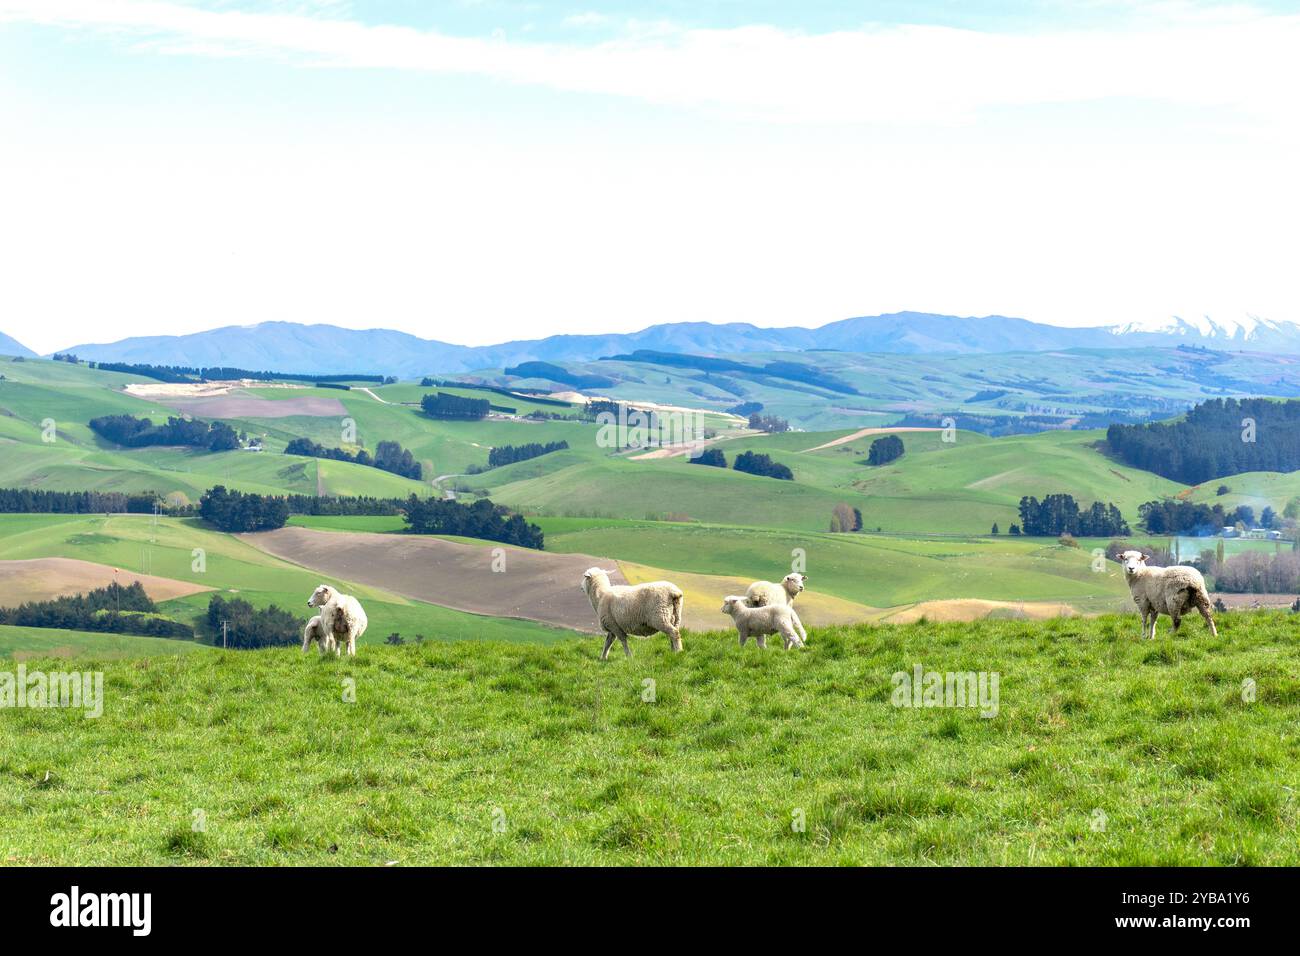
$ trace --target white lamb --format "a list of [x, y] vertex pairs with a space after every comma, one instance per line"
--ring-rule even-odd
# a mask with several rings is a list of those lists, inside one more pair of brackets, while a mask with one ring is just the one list
[[307, 603], [309, 607], [318, 608], [327, 639], [331, 642], [337, 656], [345, 645], [350, 656], [355, 656], [356, 642], [364, 633], [369, 623], [364, 611], [355, 597], [343, 594], [323, 583], [315, 590]]
[[310, 619], [304, 628], [302, 650], [304, 654], [312, 643], [316, 643], [318, 647], [318, 652], [322, 654], [335, 648], [336, 644], [332, 635], [325, 631], [320, 614]]
[[1148, 637], [1148, 620], [1150, 628], [1149, 638], [1154, 639], [1158, 615], [1164, 613], [1172, 618], [1173, 632], [1177, 634], [1182, 616], [1195, 608], [1205, 620], [1212, 635], [1217, 636], [1217, 628], [1213, 619], [1210, 601], [1202, 574], [1194, 568], [1182, 565], [1160, 568], [1145, 566], [1146, 557], [1141, 551], [1129, 550], [1119, 555], [1132, 596], [1143, 617], [1143, 637]]
[[759, 647], [766, 649], [766, 636], [770, 634], [780, 634], [783, 640], [783, 647], [787, 650], [794, 646], [803, 647], [806, 643], [806, 634], [797, 613], [790, 604], [773, 604], [756, 607], [749, 606], [745, 596], [727, 596], [721, 610], [732, 617], [739, 635], [739, 644], [743, 647], [750, 636], [754, 636]]
[[600, 660], [606, 660], [615, 638], [620, 641], [627, 657], [632, 656], [627, 639], [629, 635], [648, 636], [658, 633], [666, 634], [674, 651], [683, 650], [680, 633], [683, 609], [683, 591], [667, 580], [636, 585], [611, 585], [609, 578], [610, 572], [594, 567], [584, 573], [582, 586], [589, 599], [606, 637]]
[[766, 581], [756, 581], [748, 587], [745, 598], [750, 607], [759, 607], [768, 605], [787, 604], [792, 605], [797, 597], [805, 588], [807, 576], [793, 571], [784, 577], [779, 584]]

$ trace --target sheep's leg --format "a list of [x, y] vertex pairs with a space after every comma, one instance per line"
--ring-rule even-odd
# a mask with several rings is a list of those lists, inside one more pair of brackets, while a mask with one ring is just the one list
[[603, 649], [600, 656], [600, 660], [604, 661], [608, 659], [609, 653], [615, 639], [615, 635], [611, 632], [606, 632], [606, 638]]
[[792, 624], [799, 637], [799, 645], [802, 647], [807, 645], [807, 637], [806, 632], [797, 614], [792, 611]]
[[356, 652], [356, 640], [355, 635], [349, 635], [348, 644], [348, 656], [355, 656]]
[[756, 644], [759, 648], [765, 650], [767, 645], [766, 644], [766, 635], [760, 634], [755, 637]]
[[631, 658], [632, 656], [629, 645], [627, 634], [620, 633], [619, 638], [621, 644], [627, 658]]
[[743, 648], [747, 642], [748, 636], [746, 629], [738, 625], [737, 628], [739, 636], [739, 646]]
[[1193, 603], [1205, 621], [1212, 635], [1217, 637], [1217, 628], [1214, 621], [1211, 610], [1211, 606], [1207, 595], [1202, 592], [1198, 591], [1192, 594]]
[[683, 648], [679, 629], [669, 624], [665, 629], [669, 637], [671, 646], [674, 652], [681, 652]]

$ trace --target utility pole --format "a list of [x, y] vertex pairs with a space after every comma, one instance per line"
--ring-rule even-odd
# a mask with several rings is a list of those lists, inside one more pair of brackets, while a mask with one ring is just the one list
[[223, 645], [223, 649], [228, 649], [228, 620], [224, 619], [222, 621]]

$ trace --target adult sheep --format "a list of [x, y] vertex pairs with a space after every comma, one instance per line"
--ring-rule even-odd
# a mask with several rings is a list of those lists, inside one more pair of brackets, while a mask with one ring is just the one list
[[684, 595], [680, 588], [667, 581], [650, 582], [637, 585], [611, 585], [609, 578], [610, 572], [594, 567], [584, 573], [582, 585], [606, 637], [600, 660], [606, 660], [615, 638], [620, 641], [627, 657], [631, 656], [627, 636], [648, 636], [658, 633], [666, 634], [674, 651], [683, 650], [680, 633]]
[[745, 598], [750, 607], [786, 604], [792, 605], [797, 597], [805, 588], [807, 577], [801, 573], [793, 572], [784, 577], [779, 584], [766, 581], [756, 581], [748, 587]]
[[1164, 613], [1172, 618], [1173, 632], [1177, 634], [1182, 615], [1196, 609], [1205, 620], [1212, 635], [1217, 636], [1217, 628], [1213, 619], [1210, 601], [1202, 574], [1194, 568], [1182, 565], [1160, 568], [1146, 566], [1147, 555], [1135, 550], [1128, 550], [1119, 555], [1132, 596], [1143, 617], [1143, 637], [1148, 637], [1148, 620], [1150, 624], [1149, 638], [1154, 639], [1158, 615]]
[[350, 656], [355, 656], [356, 642], [364, 633], [369, 623], [364, 611], [355, 597], [343, 594], [329, 585], [320, 584], [308, 600], [308, 607], [318, 608], [327, 639], [333, 642], [336, 655], [341, 652], [341, 647], [345, 645]]

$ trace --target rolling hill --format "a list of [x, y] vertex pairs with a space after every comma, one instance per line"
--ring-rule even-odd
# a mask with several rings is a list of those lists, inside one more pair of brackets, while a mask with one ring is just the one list
[[0, 331], [0, 356], [17, 356], [27, 358], [36, 357], [36, 353], [24, 346], [16, 340]]

